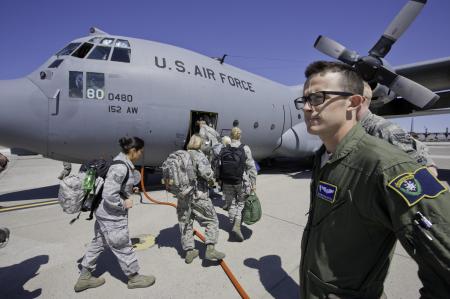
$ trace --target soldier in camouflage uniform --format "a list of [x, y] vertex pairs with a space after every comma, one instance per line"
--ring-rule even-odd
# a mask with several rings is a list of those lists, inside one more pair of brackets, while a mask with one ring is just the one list
[[[143, 153], [144, 141], [137, 137], [129, 138], [125, 137], [118, 140], [122, 150], [114, 159], [124, 161], [127, 166], [120, 164], [111, 165], [108, 171], [105, 181], [102, 196], [102, 200], [95, 212], [96, 220], [94, 230], [94, 237], [88, 247], [84, 257], [81, 263], [82, 268], [80, 276], [74, 288], [76, 292], [80, 292], [89, 288], [95, 288], [105, 283], [104, 278], [97, 278], [92, 276], [91, 272], [95, 270], [97, 260], [100, 255], [107, 246], [117, 258], [124, 273], [128, 278], [128, 288], [142, 288], [152, 286], [155, 281], [155, 277], [151, 275], [148, 276], [139, 274], [139, 267], [135, 252], [132, 246], [129, 235], [128, 222], [128, 211], [134, 203], [130, 197], [133, 191], [133, 187], [140, 179], [140, 175], [138, 171], [134, 170], [133, 162], [137, 161]], [[127, 182], [123, 184], [127, 171], [129, 174]]]
[[220, 153], [223, 147], [231, 143], [231, 140], [229, 136], [225, 136], [223, 137], [222, 138], [221, 143], [219, 143], [214, 146], [213, 147], [211, 152], [212, 154], [211, 162], [211, 166], [213, 170], [215, 179], [217, 180], [219, 179]]
[[182, 248], [186, 251], [185, 262], [189, 264], [198, 256], [199, 252], [195, 247], [193, 225], [193, 221], [197, 220], [199, 224], [205, 228], [205, 233], [207, 249], [204, 257], [209, 260], [216, 261], [223, 259], [225, 254], [216, 250], [214, 245], [218, 243], [219, 225], [218, 218], [211, 200], [208, 196], [208, 184], [214, 183], [213, 173], [210, 163], [200, 149], [203, 139], [197, 135], [193, 135], [191, 138], [187, 147], [193, 163], [194, 171], [197, 176], [197, 183], [196, 188], [185, 196], [177, 195], [178, 200], [177, 205], [177, 213], [181, 235]]
[[[235, 239], [242, 242], [244, 239], [241, 231], [242, 213], [247, 196], [252, 192], [256, 192], [256, 182], [257, 172], [250, 148], [246, 145], [243, 146], [246, 158], [242, 183], [235, 185], [222, 182], [222, 188], [226, 203], [225, 209], [229, 208], [229, 220], [233, 226], [232, 233], [234, 235]], [[230, 133], [231, 141], [230, 146], [237, 148], [241, 146], [240, 137], [241, 139], [241, 131], [238, 127], [234, 127]]]
[[414, 138], [407, 132], [398, 125], [380, 116], [373, 114], [369, 109], [370, 104], [372, 97], [372, 91], [368, 83], [364, 81], [364, 90], [363, 94], [364, 100], [357, 114], [357, 119], [368, 134], [383, 139], [392, 144], [398, 147], [409, 155], [420, 164], [428, 167], [431, 173], [436, 176], [438, 175], [436, 166], [434, 162], [430, 157], [428, 148], [426, 145]]
[[211, 151], [214, 145], [218, 144], [220, 139], [220, 134], [211, 127], [209, 123], [209, 119], [207, 116], [203, 116], [203, 119], [198, 120], [199, 130], [199, 134], [201, 138], [202, 138], [204, 142], [201, 148], [201, 149], [205, 154], [208, 158], [209, 161], [211, 161], [212, 155]]

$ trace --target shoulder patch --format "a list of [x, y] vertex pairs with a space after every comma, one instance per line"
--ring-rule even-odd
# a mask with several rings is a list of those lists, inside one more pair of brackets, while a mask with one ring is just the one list
[[430, 173], [426, 167], [421, 167], [411, 174], [410, 172], [401, 174], [389, 182], [388, 186], [400, 195], [405, 201], [409, 207], [414, 205], [424, 198], [434, 198], [447, 190], [446, 186], [445, 186], [435, 177]]
[[318, 197], [330, 203], [332, 203], [335, 201], [337, 190], [338, 189], [337, 186], [321, 181], [319, 181], [319, 184], [317, 190], [317, 197]]

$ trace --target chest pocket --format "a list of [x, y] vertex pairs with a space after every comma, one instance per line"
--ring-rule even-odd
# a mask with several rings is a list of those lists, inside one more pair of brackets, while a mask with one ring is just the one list
[[351, 207], [352, 201], [352, 195], [349, 189], [342, 190], [336, 189], [334, 195], [334, 199], [329, 198], [325, 199], [323, 195], [324, 190], [319, 190], [325, 185], [319, 184], [315, 191], [316, 192], [315, 199], [316, 203], [315, 204], [314, 219], [313, 217], [312, 228], [316, 227], [322, 224], [328, 217], [333, 215], [333, 221], [341, 221], [347, 219], [350, 214]]

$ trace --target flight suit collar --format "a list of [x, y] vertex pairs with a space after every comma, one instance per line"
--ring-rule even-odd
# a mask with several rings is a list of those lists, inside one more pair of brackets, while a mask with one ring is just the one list
[[129, 167], [129, 168], [133, 170], [135, 169], [134, 165], [131, 161], [127, 156], [127, 155], [122, 152], [120, 152], [116, 158], [117, 159], [124, 161]]
[[[332, 163], [343, 158], [355, 149], [360, 140], [366, 133], [360, 123], [357, 123], [347, 134], [341, 141], [338, 145], [335, 152], [327, 163]], [[324, 149], [321, 149], [320, 154], [323, 154]]]

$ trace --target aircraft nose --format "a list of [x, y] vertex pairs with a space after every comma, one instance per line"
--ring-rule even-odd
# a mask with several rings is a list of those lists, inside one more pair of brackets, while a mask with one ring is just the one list
[[0, 145], [10, 147], [26, 149], [38, 153], [47, 154], [47, 133], [48, 111], [48, 99], [35, 84], [26, 78], [11, 80], [0, 80]]

